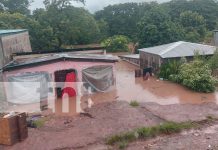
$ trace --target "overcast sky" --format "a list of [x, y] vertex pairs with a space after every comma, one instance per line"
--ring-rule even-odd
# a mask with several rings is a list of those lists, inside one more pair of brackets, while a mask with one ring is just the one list
[[[115, 4], [129, 2], [146, 2], [155, 1], [153, 0], [86, 0], [86, 3], [84, 7], [90, 11], [92, 12], [96, 12], [95, 11], [103, 9], [104, 7], [110, 4]], [[32, 11], [33, 10], [37, 8], [42, 8], [43, 6], [43, 0], [34, 0], [34, 1], [31, 6]], [[155, 0], [161, 3], [161, 2], [165, 2], [170, 0]], [[75, 3], [74, 6], [82, 6], [77, 3]]]

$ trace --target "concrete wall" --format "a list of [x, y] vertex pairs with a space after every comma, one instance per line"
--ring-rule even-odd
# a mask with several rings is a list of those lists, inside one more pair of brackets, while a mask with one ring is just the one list
[[160, 56], [152, 54], [151, 54], [144, 52], [140, 51], [140, 68], [142, 69], [150, 67], [152, 67], [154, 72], [157, 72], [159, 69], [161, 65], [163, 60], [162, 60]]
[[[28, 31], [24, 32], [15, 34], [10, 34], [1, 36], [0, 39], [1, 47], [3, 52], [3, 56], [0, 55], [0, 60], [1, 58], [0, 65], [0, 66], [4, 65], [11, 61], [12, 59], [12, 55], [13, 53], [22, 52], [30, 52], [32, 51], [30, 42], [29, 37]], [[1, 57], [3, 57], [3, 61], [2, 59]]]

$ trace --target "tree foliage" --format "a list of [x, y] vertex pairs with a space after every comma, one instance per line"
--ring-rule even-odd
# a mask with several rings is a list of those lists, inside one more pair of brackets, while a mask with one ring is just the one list
[[1, 0], [0, 3], [0, 12], [6, 11], [12, 13], [19, 13], [27, 15], [30, 14], [30, 10], [27, 8], [31, 5], [29, 4], [33, 1], [27, 0]]
[[147, 13], [144, 16], [140, 21], [138, 24], [139, 41], [141, 45], [141, 46], [148, 47], [157, 45], [166, 44], [172, 42], [178, 41], [183, 39], [183, 30], [180, 25], [175, 23], [171, 21], [170, 17], [164, 10], [159, 7], [155, 7], [152, 9]]
[[106, 47], [106, 50], [109, 52], [123, 52], [128, 51], [128, 44], [129, 42], [127, 37], [121, 35], [118, 35], [111, 37], [107, 39], [102, 42], [102, 46]]
[[179, 69], [180, 67], [183, 63], [182, 61], [180, 62], [175, 60], [171, 61], [169, 59], [169, 61], [165, 63], [161, 66], [160, 71], [158, 76], [161, 78], [169, 80], [170, 78], [170, 76], [175, 75], [177, 75], [179, 73]]
[[217, 49], [214, 54], [210, 59], [209, 61], [209, 65], [213, 72], [214, 71], [217, 69], [218, 69], [218, 49]]
[[[139, 43], [139, 47], [146, 47], [159, 45], [181, 40], [193, 42], [201, 42], [205, 41], [209, 44], [212, 38], [212, 31], [218, 27], [218, 2], [215, 0], [175, 0], [165, 3], [158, 3], [154, 2], [146, 3], [129, 3], [112, 5], [108, 6], [92, 15], [86, 10], [82, 8], [77, 8], [72, 6], [72, 2], [76, 1], [80, 3], [85, 3], [85, 0], [44, 0], [45, 8], [36, 10], [31, 14], [28, 8], [32, 0], [0, 0], [0, 7], [1, 17], [7, 19], [1, 19], [0, 24], [2, 29], [21, 28], [25, 28], [29, 30], [31, 37], [32, 46], [34, 50], [56, 49], [65, 47], [69, 45], [80, 44], [88, 44], [102, 41], [110, 37], [117, 35], [123, 35], [127, 37], [134, 43]], [[17, 18], [14, 20], [9, 18], [13, 18]]]
[[52, 39], [51, 34], [52, 30], [48, 27], [43, 27], [36, 21], [24, 15], [17, 13], [9, 14], [11, 13], [0, 13], [0, 28], [3, 29], [29, 29], [30, 37], [31, 42], [33, 49], [40, 49], [45, 47], [48, 48], [50, 47], [50, 42], [47, 41], [50, 41]]
[[146, 47], [158, 45], [172, 42], [180, 40], [188, 41], [193, 42], [201, 42], [211, 40], [212, 36], [211, 31], [216, 29], [218, 20], [218, 2], [215, 0], [172, 0], [172, 1], [165, 3], [158, 4], [153, 2], [151, 3], [130, 3], [114, 5], [106, 7], [103, 10], [96, 12], [95, 17], [98, 21], [99, 20], [103, 19], [108, 25], [109, 36], [120, 34], [127, 36], [134, 41], [139, 43], [140, 47]]
[[77, 8], [72, 6], [61, 7], [61, 8], [51, 5], [46, 7], [46, 10], [37, 10], [34, 12], [34, 16], [37, 21], [44, 26], [48, 26], [53, 30], [52, 35], [55, 39], [56, 43], [54, 43], [54, 44], [56, 48], [60, 48], [64, 46], [65, 45], [82, 44], [86, 44], [90, 43], [95, 42], [99, 39], [98, 38], [100, 32], [96, 22], [90, 13], [85, 10], [81, 8]]
[[184, 29], [186, 34], [185, 39], [192, 42], [196, 42], [201, 41], [205, 38], [206, 32], [206, 23], [204, 17], [195, 12], [194, 13], [190, 11], [186, 11], [180, 14], [180, 23]]
[[137, 41], [137, 32], [138, 32], [137, 28], [137, 24], [140, 19], [141, 18], [142, 18], [146, 9], [149, 10], [154, 5], [158, 5], [155, 3], [150, 4], [148, 3], [144, 3], [140, 4], [136, 3], [127, 3], [123, 4], [119, 4], [106, 7], [103, 10], [96, 12], [95, 17], [98, 20], [103, 20], [108, 23], [109, 36], [118, 35], [124, 35], [128, 37], [134, 41]]
[[208, 30], [213, 30], [216, 26], [216, 24], [218, 20], [218, 14], [217, 7], [218, 9], [218, 4], [217, 0], [172, 0], [172, 1], [162, 4], [168, 11], [170, 16], [172, 17], [172, 20], [177, 21], [180, 16], [180, 14], [186, 11], [189, 11], [196, 12], [201, 15], [205, 18], [206, 24]]
[[190, 63], [186, 63], [181, 66], [178, 76], [180, 83], [189, 88], [193, 89], [194, 91], [201, 92], [205, 92], [207, 93], [215, 91], [215, 86], [216, 80], [212, 77], [211, 72], [212, 74], [211, 70], [208, 65], [204, 63], [205, 62], [198, 60], [196, 60]]

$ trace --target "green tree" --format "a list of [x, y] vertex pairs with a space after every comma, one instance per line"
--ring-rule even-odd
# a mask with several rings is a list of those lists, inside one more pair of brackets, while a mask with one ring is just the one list
[[0, 11], [7, 11], [11, 13], [19, 13], [27, 15], [31, 14], [30, 13], [30, 11], [28, 7], [31, 5], [29, 4], [33, 1], [27, 0], [1, 0], [0, 3]]
[[100, 32], [96, 22], [92, 15], [87, 11], [82, 8], [78, 8], [71, 6], [70, 1], [68, 0], [59, 0], [51, 1], [47, 0], [44, 2], [47, 9], [43, 10], [42, 9], [34, 11], [33, 15], [36, 20], [43, 26], [49, 26], [52, 30], [52, 35], [55, 39], [56, 43], [54, 47], [58, 49], [63, 47], [67, 45], [80, 44], [86, 44], [90, 43], [95, 42], [98, 40], [99, 34]]
[[29, 30], [31, 43], [33, 50], [40, 50], [49, 48], [53, 47], [50, 44], [53, 39], [52, 35], [51, 37], [52, 30], [48, 27], [43, 27], [36, 21], [24, 15], [17, 13], [12, 14], [8, 13], [0, 13], [0, 28], [3, 29], [27, 29]]
[[217, 49], [214, 54], [209, 60], [209, 65], [213, 72], [214, 71], [217, 69], [218, 69], [218, 49]]
[[215, 89], [215, 85], [216, 81], [215, 80], [212, 76], [211, 74], [211, 70], [207, 64], [200, 60], [194, 60], [194, 61], [190, 63], [186, 63], [181, 66], [180, 69], [178, 77], [179, 77], [179, 81], [185, 86], [198, 92], [207, 92], [205, 93], [213, 92]]
[[180, 25], [175, 23], [171, 21], [170, 17], [165, 10], [161, 8], [158, 6], [159, 7], [155, 7], [145, 14], [144, 16], [138, 24], [138, 31], [139, 35], [138, 35], [140, 46], [146, 47], [159, 45], [177, 41], [183, 39], [184, 33], [184, 32]]
[[97, 23], [98, 26], [100, 31], [100, 35], [99, 39], [103, 40], [107, 38], [108, 36], [109, 38], [109, 27], [107, 22], [102, 19], [100, 20], [98, 20]]
[[124, 35], [128, 37], [132, 40], [136, 42], [137, 42], [137, 24], [144, 14], [146, 12], [150, 10], [153, 5], [159, 5], [156, 3], [139, 3], [141, 4], [135, 3], [124, 3], [126, 4], [121, 4], [111, 5], [104, 8], [104, 10], [99, 11], [95, 13], [95, 18], [98, 20], [103, 20], [107, 22], [109, 29], [109, 36], [120, 35]]
[[183, 27], [185, 30], [186, 34], [185, 39], [189, 41], [196, 42], [203, 41], [205, 37], [206, 33], [206, 25], [204, 17], [195, 12], [188, 11], [184, 11], [186, 12], [181, 13], [180, 18], [180, 23]]
[[123, 52], [128, 51], [128, 45], [129, 41], [127, 37], [122, 35], [116, 35], [112, 37], [110, 37], [102, 42], [102, 44], [101, 42], [102, 46], [106, 47], [106, 50], [109, 52]]
[[218, 21], [218, 14], [217, 7], [218, 9], [218, 4], [217, 0], [172, 0], [172, 1], [162, 4], [165, 9], [168, 10], [169, 14], [172, 18], [173, 21], [177, 21], [180, 16], [180, 14], [186, 11], [189, 11], [196, 12], [204, 17], [206, 22], [206, 26], [208, 30], [214, 30], [216, 26], [216, 22]]

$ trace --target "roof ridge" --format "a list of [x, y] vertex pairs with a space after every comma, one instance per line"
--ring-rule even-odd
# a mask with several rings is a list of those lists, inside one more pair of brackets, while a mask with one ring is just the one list
[[180, 42], [176, 42], [172, 45], [167, 48], [167, 49], [160, 53], [160, 57], [161, 56], [165, 54], [178, 46], [186, 42], [182, 41], [178, 41]]
[[204, 46], [215, 47], [216, 47], [216, 46], [205, 44], [207, 43], [198, 43], [188, 42], [184, 42], [186, 43], [198, 45]]

